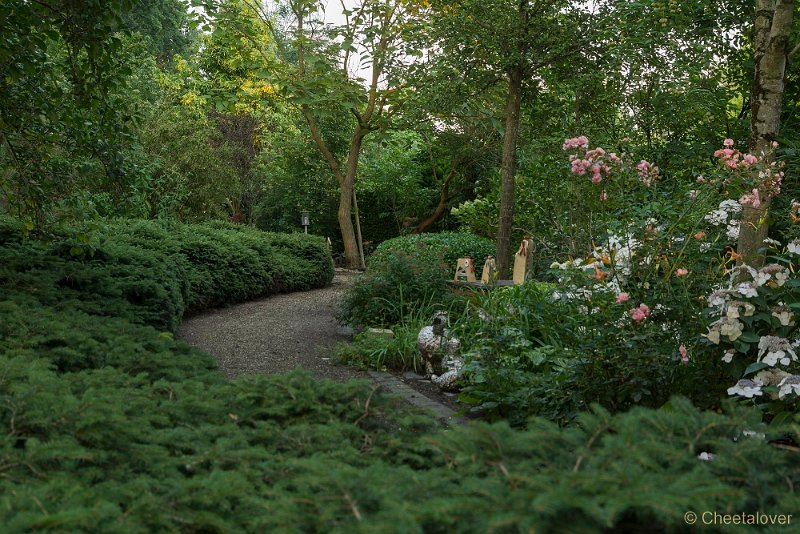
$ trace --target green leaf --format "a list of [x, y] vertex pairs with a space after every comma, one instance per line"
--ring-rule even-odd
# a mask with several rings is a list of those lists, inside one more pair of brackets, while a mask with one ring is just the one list
[[760, 340], [760, 336], [754, 333], [750, 332], [744, 332], [739, 338], [742, 342], [749, 343], [758, 343]]
[[791, 412], [784, 411], [777, 414], [770, 423], [770, 427], [778, 427], [791, 422], [794, 414]]
[[746, 376], [752, 373], [755, 373], [765, 368], [771, 367], [767, 364], [762, 362], [754, 362], [748, 366], [745, 370], [744, 375]]

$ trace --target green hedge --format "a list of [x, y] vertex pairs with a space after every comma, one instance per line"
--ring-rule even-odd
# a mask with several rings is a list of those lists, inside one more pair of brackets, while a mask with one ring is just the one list
[[[198, 228], [166, 223], [116, 223], [94, 259], [82, 262], [64, 256], [63, 247], [7, 240], [0, 250], [0, 520], [4, 532], [485, 532], [490, 531], [595, 532], [617, 528], [633, 531], [683, 531], [685, 512], [796, 514], [799, 508], [800, 466], [795, 448], [776, 448], [757, 435], [766, 432], [757, 409], [732, 409], [728, 415], [701, 412], [679, 398], [660, 411], [639, 409], [615, 416], [599, 409], [580, 415], [575, 426], [564, 429], [541, 419], [531, 419], [525, 432], [500, 424], [475, 423], [441, 432], [430, 421], [362, 382], [336, 384], [299, 373], [277, 376], [252, 375], [228, 382], [215, 370], [212, 358], [175, 339], [164, 328], [181, 307], [158, 310], [176, 297], [193, 306], [226, 298], [217, 288], [195, 285], [199, 273], [232, 268], [231, 294], [244, 295], [261, 292], [243, 286], [267, 272], [274, 282], [304, 262], [277, 268], [261, 260], [253, 242], [235, 254], [230, 247], [261, 235], [248, 230], [207, 225]], [[280, 237], [275, 248], [291, 259], [290, 250], [304, 250], [303, 238]], [[295, 283], [308, 284], [325, 277], [296, 275]], [[713, 462], [697, 459], [703, 451], [715, 454]]]
[[47, 244], [33, 242], [23, 244], [12, 238], [14, 231], [2, 232], [13, 224], [0, 222], [0, 238], [6, 234], [6, 246], [0, 248], [0, 285], [5, 286], [10, 300], [20, 295], [33, 296], [42, 304], [64, 310], [75, 310], [90, 314], [122, 317], [135, 323], [150, 325], [162, 330], [175, 331], [184, 313], [242, 301], [279, 292], [306, 290], [327, 285], [333, 279], [333, 264], [326, 245], [321, 238], [301, 234], [291, 235], [270, 234], [249, 228], [223, 223], [204, 225], [187, 225], [174, 222], [139, 221], [117, 221], [110, 223], [102, 242], [90, 257], [80, 260], [71, 255], [71, 245], [67, 239]]
[[397, 237], [383, 242], [379, 245], [369, 259], [370, 267], [387, 261], [393, 256], [399, 253], [405, 254], [427, 264], [444, 262], [447, 269], [454, 272], [457, 259], [463, 257], [473, 257], [479, 272], [487, 256], [495, 254], [495, 245], [491, 240], [471, 234], [454, 232], [416, 234]]

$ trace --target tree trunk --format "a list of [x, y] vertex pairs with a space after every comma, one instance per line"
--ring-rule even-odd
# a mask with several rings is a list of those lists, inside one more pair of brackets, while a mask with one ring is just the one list
[[450, 201], [449, 190], [451, 181], [457, 172], [455, 167], [452, 167], [442, 186], [439, 201], [433, 212], [417, 226], [413, 233], [418, 234], [425, 232], [443, 216], [446, 210], [448, 202]]
[[362, 232], [361, 231], [360, 216], [355, 188], [353, 191], [353, 209], [357, 242], [359, 254], [359, 265], [361, 269], [366, 269], [365, 260]]
[[363, 140], [366, 132], [358, 124], [352, 138], [344, 175], [340, 178], [340, 201], [338, 213], [338, 220], [343, 242], [346, 263], [347, 267], [353, 269], [361, 267], [362, 263], [352, 218], [352, 201], [354, 193], [354, 183], [357, 171], [357, 167]]
[[[773, 157], [772, 142], [777, 140], [780, 125], [785, 79], [785, 73], [789, 50], [789, 38], [792, 26], [794, 9], [794, 0], [757, 0], [754, 28], [755, 61], [755, 74], [751, 94], [751, 128], [749, 140], [749, 152], [770, 161]], [[763, 265], [765, 261], [764, 255], [758, 252], [768, 231], [767, 219], [770, 203], [768, 199], [757, 209], [747, 207], [743, 209], [738, 242], [738, 253], [741, 261], [756, 267]]]
[[501, 190], [499, 223], [496, 247], [499, 279], [503, 280], [508, 279], [508, 270], [511, 251], [511, 235], [515, 195], [516, 152], [520, 118], [520, 113], [523, 69], [520, 64], [509, 70], [509, 84], [505, 110], [505, 127], [501, 167]]

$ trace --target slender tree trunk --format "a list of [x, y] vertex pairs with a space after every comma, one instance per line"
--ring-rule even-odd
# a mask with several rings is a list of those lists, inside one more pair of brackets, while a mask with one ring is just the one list
[[417, 226], [413, 233], [418, 234], [425, 232], [443, 216], [446, 210], [450, 197], [449, 192], [450, 184], [457, 172], [455, 167], [451, 169], [442, 186], [438, 203], [433, 212]]
[[499, 224], [496, 246], [499, 279], [503, 280], [508, 279], [509, 262], [511, 253], [511, 235], [515, 195], [516, 151], [519, 128], [523, 70], [522, 66], [518, 65], [509, 70], [509, 85], [505, 108], [505, 127], [501, 165], [501, 190]]
[[[755, 59], [755, 74], [751, 94], [751, 128], [749, 140], [749, 152], [770, 161], [773, 157], [772, 142], [777, 140], [779, 130], [785, 81], [785, 73], [789, 50], [789, 38], [792, 26], [794, 10], [794, 0], [757, 0], [754, 28]], [[738, 244], [738, 251], [741, 261], [756, 267], [763, 265], [765, 261], [764, 255], [758, 252], [767, 236], [768, 229], [767, 220], [770, 203], [768, 199], [759, 208], [743, 207]]]
[[363, 241], [360, 222], [360, 216], [357, 199], [356, 191], [353, 188], [353, 209], [357, 242], [359, 257], [359, 265], [361, 269], [366, 269]]
[[349, 268], [357, 268], [361, 266], [361, 259], [352, 218], [352, 202], [354, 194], [354, 183], [357, 171], [357, 167], [363, 140], [366, 133], [358, 124], [352, 138], [345, 171], [340, 180], [340, 201], [338, 213], [338, 220], [342, 236], [346, 263]]

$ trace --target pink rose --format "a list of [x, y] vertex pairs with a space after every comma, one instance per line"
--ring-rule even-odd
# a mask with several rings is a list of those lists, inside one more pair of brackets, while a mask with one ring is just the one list
[[679, 350], [681, 356], [681, 360], [684, 364], [688, 363], [689, 360], [688, 351], [684, 344], [681, 344], [678, 350]]
[[622, 292], [618, 294], [616, 298], [616, 302], [617, 304], [621, 304], [626, 302], [630, 300], [630, 298], [629, 294], [625, 292]]
[[688, 274], [688, 270], [684, 268], [680, 268], [675, 271], [675, 274], [680, 277], [684, 276]]
[[629, 313], [631, 314], [632, 319], [636, 322], [640, 322], [644, 320], [650, 314], [650, 310], [648, 306], [644, 304], [640, 304], [638, 308], [632, 308]]
[[631, 318], [632, 316], [633, 321], [638, 322], [643, 321], [646, 317], [646, 316], [642, 310], [638, 308], [634, 308], [630, 310]]

